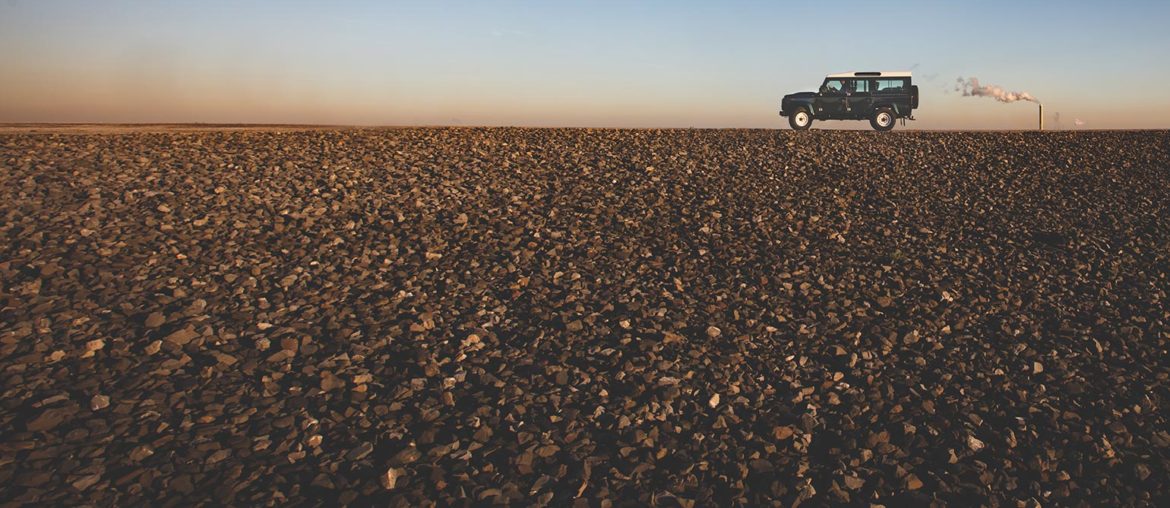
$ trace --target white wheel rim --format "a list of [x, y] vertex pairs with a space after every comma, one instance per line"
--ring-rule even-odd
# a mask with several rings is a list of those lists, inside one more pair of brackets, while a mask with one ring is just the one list
[[797, 112], [794, 118], [795, 122], [798, 126], [802, 126], [807, 125], [808, 121], [808, 114], [804, 112]]
[[880, 113], [877, 118], [878, 124], [884, 127], [890, 125], [892, 122], [892, 116], [887, 113]]

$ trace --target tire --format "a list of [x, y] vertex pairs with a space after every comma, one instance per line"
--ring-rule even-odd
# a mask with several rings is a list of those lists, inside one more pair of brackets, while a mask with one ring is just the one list
[[792, 129], [799, 131], [808, 130], [812, 123], [812, 116], [808, 109], [804, 107], [799, 107], [789, 115], [789, 122]]
[[870, 120], [871, 125], [875, 130], [884, 132], [892, 130], [894, 128], [896, 121], [896, 117], [891, 108], [883, 107], [876, 110]]

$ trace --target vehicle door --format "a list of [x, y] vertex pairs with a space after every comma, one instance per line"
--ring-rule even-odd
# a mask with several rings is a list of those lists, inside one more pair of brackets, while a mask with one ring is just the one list
[[[905, 78], [895, 78], [885, 79], [879, 78], [874, 81], [871, 95], [875, 105], [880, 106], [891, 105], [897, 102], [900, 108], [908, 108], [909, 104], [905, 99], [908, 98], [908, 93], [909, 89]], [[905, 112], [909, 109], [901, 109]]]
[[847, 99], [846, 108], [851, 114], [860, 118], [864, 118], [868, 117], [872, 109], [873, 103], [871, 80], [866, 79], [851, 80], [852, 89], [847, 89]]
[[839, 117], [844, 114], [846, 105], [846, 97], [845, 93], [846, 79], [826, 79], [819, 92], [816, 101], [817, 110], [816, 112], [817, 116]]

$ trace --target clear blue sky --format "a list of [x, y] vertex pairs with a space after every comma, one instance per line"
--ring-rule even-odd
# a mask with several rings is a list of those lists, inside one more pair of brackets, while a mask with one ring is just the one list
[[[1069, 129], [1079, 117], [1087, 128], [1170, 128], [1170, 1], [884, 2], [880, 1], [776, 2], [592, 1], [588, 2], [136, 1], [0, 0], [0, 122], [275, 122], [391, 125], [432, 124], [573, 126], [778, 127], [784, 123], [775, 113], [782, 94], [815, 88], [826, 73], [854, 70], [913, 70], [923, 96], [915, 128], [1028, 128], [1035, 124], [1036, 105], [958, 96], [952, 89], [957, 77], [977, 77], [983, 82], [1034, 94]], [[863, 123], [840, 123], [845, 128], [869, 128]]]

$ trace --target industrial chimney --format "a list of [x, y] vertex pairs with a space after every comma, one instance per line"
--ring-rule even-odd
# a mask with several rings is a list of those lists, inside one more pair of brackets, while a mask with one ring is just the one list
[[1043, 104], [1038, 104], [1039, 112], [1039, 130], [1043, 132], [1044, 126]]

